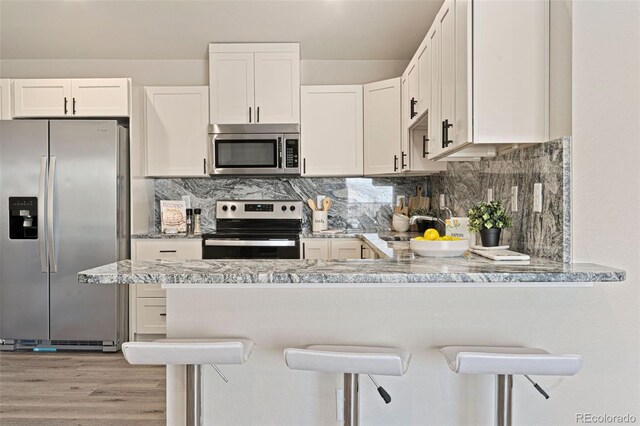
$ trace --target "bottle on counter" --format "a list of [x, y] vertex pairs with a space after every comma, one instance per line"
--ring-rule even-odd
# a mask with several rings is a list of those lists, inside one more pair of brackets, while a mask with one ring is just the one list
[[201, 221], [201, 209], [199, 208], [194, 208], [193, 211], [193, 234], [196, 235], [200, 235], [202, 234]]
[[186, 231], [187, 235], [193, 235], [194, 231], [193, 222], [193, 209], [191, 208], [187, 208], [186, 211]]

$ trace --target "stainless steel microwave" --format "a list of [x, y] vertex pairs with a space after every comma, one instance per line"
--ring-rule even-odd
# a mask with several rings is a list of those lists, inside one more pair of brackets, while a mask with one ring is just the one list
[[209, 131], [210, 135], [208, 170], [209, 175], [300, 175], [300, 140], [299, 125], [261, 124], [245, 125], [231, 124], [229, 125], [210, 125]]

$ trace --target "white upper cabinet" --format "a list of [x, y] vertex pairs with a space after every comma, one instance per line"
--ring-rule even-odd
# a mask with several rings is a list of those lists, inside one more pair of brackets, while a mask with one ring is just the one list
[[340, 85], [338, 86], [302, 86], [301, 91], [302, 106], [301, 125], [301, 131], [303, 167], [302, 174], [306, 176], [361, 176], [363, 172], [363, 89], [361, 85]]
[[[549, 17], [549, 0], [501, 2], [465, 0], [445, 0], [425, 38], [405, 72], [408, 88], [408, 104], [414, 96], [417, 101], [414, 118], [409, 114], [408, 125], [417, 131], [411, 136], [413, 147], [409, 155], [415, 160], [414, 152], [419, 147], [415, 137], [426, 131], [427, 159], [438, 160], [464, 160], [496, 155], [500, 148], [518, 144], [543, 142], [548, 139]], [[415, 72], [419, 76], [415, 90], [411, 77]], [[409, 165], [413, 170], [416, 163], [412, 160]]]
[[300, 64], [298, 43], [247, 43], [243, 44], [209, 44], [209, 61], [211, 95], [210, 100], [210, 123], [215, 124], [245, 124], [264, 123], [295, 124], [300, 122]]
[[210, 107], [211, 114], [210, 123], [240, 124], [253, 122], [254, 88], [254, 53], [217, 53], [210, 56], [210, 86], [211, 90]]
[[130, 80], [125, 78], [116, 79], [23, 79], [13, 80], [13, 117], [122, 117], [129, 116], [129, 92]]
[[127, 79], [119, 78], [112, 79], [71, 79], [72, 105], [72, 114], [79, 117], [95, 117], [102, 116], [121, 117], [129, 115], [129, 83]]
[[416, 60], [412, 60], [407, 68], [406, 75], [408, 94], [409, 101], [408, 104], [409, 113], [407, 118], [410, 124], [414, 122], [419, 116], [422, 107], [419, 103], [419, 76], [418, 63]]
[[300, 61], [298, 52], [284, 53], [270, 53], [255, 53], [254, 59], [255, 79], [255, 95], [256, 123], [299, 123], [300, 99]]
[[11, 88], [9, 79], [0, 79], [0, 120], [7, 120], [12, 118], [11, 107]]
[[146, 176], [205, 176], [206, 172], [209, 108], [209, 89], [205, 86], [191, 86], [189, 87], [145, 87], [145, 130], [146, 152]]
[[365, 175], [387, 175], [400, 173], [402, 168], [402, 157], [401, 148], [402, 144], [401, 101], [401, 77], [364, 85], [364, 171]]

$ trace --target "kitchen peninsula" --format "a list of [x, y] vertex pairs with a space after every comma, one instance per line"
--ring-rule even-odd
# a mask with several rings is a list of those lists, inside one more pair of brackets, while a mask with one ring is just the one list
[[[412, 364], [406, 377], [384, 377], [380, 379], [394, 398], [394, 403], [386, 407], [378, 398], [374, 388], [361, 383], [361, 420], [367, 424], [390, 424], [413, 421], [402, 416], [403, 412], [437, 424], [442, 420], [428, 405], [443, 402], [443, 396], [451, 392], [463, 398], [475, 397], [479, 403], [490, 407], [492, 394], [479, 392], [484, 383], [475, 378], [465, 386], [449, 372], [437, 350], [442, 346], [458, 343], [547, 347], [564, 349], [556, 333], [558, 315], [564, 316], [573, 305], [586, 297], [594, 283], [616, 283], [625, 280], [625, 271], [592, 264], [571, 264], [536, 258], [522, 264], [500, 264], [472, 255], [448, 259], [418, 258], [409, 262], [399, 262], [394, 259], [325, 261], [321, 260], [205, 260], [122, 261], [81, 272], [78, 280], [86, 285], [160, 283], [167, 292], [167, 338], [249, 338], [257, 342], [250, 361], [243, 366], [221, 366], [231, 382], [225, 385], [209, 367], [204, 368], [204, 424], [332, 424], [335, 420], [336, 390], [342, 387], [339, 375], [291, 372], [285, 365], [281, 351], [286, 347], [314, 344], [361, 344], [404, 347], [413, 352]], [[167, 424], [179, 424], [184, 418], [184, 366], [167, 366]], [[528, 405], [516, 408], [524, 415], [539, 418], [533, 410], [535, 397], [527, 396]], [[555, 393], [571, 392], [574, 385], [568, 380]], [[516, 318], [522, 326], [512, 327], [510, 320]], [[447, 416], [461, 415], [451, 407]]]

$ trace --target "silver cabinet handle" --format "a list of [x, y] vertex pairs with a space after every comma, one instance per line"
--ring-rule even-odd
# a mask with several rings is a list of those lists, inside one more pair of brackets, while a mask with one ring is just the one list
[[296, 245], [296, 241], [286, 240], [267, 240], [263, 241], [253, 240], [205, 240], [205, 245], [214, 247], [219, 246], [257, 247], [291, 247]]
[[41, 156], [40, 167], [40, 174], [38, 198], [38, 215], [39, 219], [38, 228], [38, 233], [40, 256], [41, 272], [46, 273], [47, 269], [46, 238], [44, 229], [45, 219], [45, 207], [46, 203], [45, 198], [46, 178], [47, 170], [47, 156]]
[[47, 239], [49, 247], [49, 262], [50, 272], [57, 272], [57, 265], [55, 249], [54, 234], [54, 194], [56, 170], [56, 156], [50, 156], [50, 159], [47, 194], [47, 227], [48, 237]]

